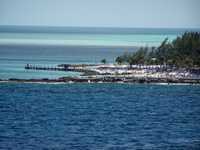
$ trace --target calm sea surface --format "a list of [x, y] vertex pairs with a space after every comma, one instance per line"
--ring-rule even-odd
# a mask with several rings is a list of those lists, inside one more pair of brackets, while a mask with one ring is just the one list
[[184, 85], [150, 85], [128, 84], [59, 84], [55, 85], [51, 84], [22, 84], [0, 83], [0, 149], [13, 149], [17, 150], [30, 149], [56, 149], [85, 150], [89, 149], [94, 150], [122, 150], [145, 149], [157, 149], [196, 150], [200, 149], [200, 86]]

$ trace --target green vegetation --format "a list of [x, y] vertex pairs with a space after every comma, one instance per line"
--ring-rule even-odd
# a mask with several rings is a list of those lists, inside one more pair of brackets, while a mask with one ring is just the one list
[[155, 64], [162, 65], [173, 65], [177, 67], [186, 67], [184, 68], [191, 67], [200, 67], [200, 32], [185, 32], [181, 37], [177, 37], [176, 39], [171, 42], [168, 42], [168, 39], [166, 39], [162, 42], [160, 46], [156, 48], [154, 47], [151, 48], [147, 47], [141, 47], [138, 51], [131, 53], [124, 53], [122, 56], [118, 56], [116, 59], [117, 64], [121, 64], [125, 63], [131, 65], [135, 64], [148, 65], [157, 65]]
[[101, 62], [101, 63], [106, 64], [107, 62], [107, 60], [106, 59], [102, 59]]

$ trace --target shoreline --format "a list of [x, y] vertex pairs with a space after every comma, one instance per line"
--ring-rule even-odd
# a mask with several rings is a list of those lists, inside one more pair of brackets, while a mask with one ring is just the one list
[[171, 85], [175, 84], [175, 85], [179, 84], [184, 85], [200, 85], [200, 79], [181, 79], [163, 78], [131, 78], [125, 77], [121, 78], [113, 77], [90, 78], [90, 77], [85, 78], [73, 77], [62, 77], [64, 78], [54, 79], [46, 79], [48, 78], [42, 79], [13, 79], [15, 78], [9, 79], [0, 79], [0, 83], [32, 83], [51, 84], [65, 84], [84, 83], [92, 83], [90, 84], [99, 83], [109, 83], [126, 84], [152, 84], [167, 85]]
[[35, 65], [31, 64], [27, 64], [24, 68], [26, 70], [30, 70], [59, 71], [63, 71], [67, 72], [69, 71], [82, 73], [78, 76], [65, 76], [58, 78], [53, 79], [45, 78], [32, 78], [26, 79], [22, 77], [16, 78], [0, 79], [0, 82], [30, 83], [45, 83], [50, 84], [83, 83], [123, 83], [156, 84], [196, 84], [200, 85], [200, 69], [191, 69], [171, 67], [166, 65], [134, 65], [128, 66], [130, 65], [108, 64], [60, 64], [54, 67]]

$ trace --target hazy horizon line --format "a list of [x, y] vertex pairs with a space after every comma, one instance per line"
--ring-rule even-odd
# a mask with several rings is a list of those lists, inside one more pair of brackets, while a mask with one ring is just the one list
[[0, 25], [0, 27], [37, 27], [35, 28], [40, 27], [55, 28], [106, 28], [110, 29], [108, 28], [117, 29], [200, 29], [200, 27], [126, 27], [110, 26], [62, 26], [46, 25]]

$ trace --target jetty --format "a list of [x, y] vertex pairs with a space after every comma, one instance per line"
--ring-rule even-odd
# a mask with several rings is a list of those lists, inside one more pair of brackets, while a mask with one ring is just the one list
[[100, 74], [96, 71], [90, 68], [96, 66], [92, 64], [64, 64], [58, 65], [54, 67], [44, 66], [38, 65], [26, 64], [25, 67], [26, 70], [38, 70], [53, 71], [66, 71], [77, 72], [82, 73], [83, 76], [88, 75], [96, 75]]
[[56, 71], [67, 71], [66, 68], [62, 67], [48, 67], [50, 66], [46, 67], [48, 66], [43, 66], [35, 65], [27, 64], [25, 67], [25, 69], [30, 70], [43, 70]]

